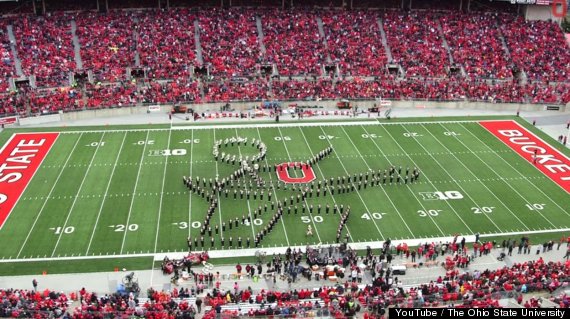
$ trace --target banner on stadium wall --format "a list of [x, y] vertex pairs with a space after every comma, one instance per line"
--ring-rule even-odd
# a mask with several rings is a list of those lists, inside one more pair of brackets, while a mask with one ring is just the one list
[[149, 106], [148, 107], [148, 111], [151, 112], [160, 112], [161, 108], [160, 105], [151, 105]]
[[10, 117], [6, 117], [0, 118], [0, 125], [4, 125], [5, 126], [9, 125], [13, 125], [17, 123], [18, 122], [18, 118], [15, 116], [8, 116]]

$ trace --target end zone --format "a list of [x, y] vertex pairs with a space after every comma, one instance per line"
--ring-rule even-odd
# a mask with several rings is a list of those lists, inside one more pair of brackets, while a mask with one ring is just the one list
[[60, 133], [19, 133], [13, 135], [0, 151], [0, 229], [1, 229], [21, 195], [24, 191], [54, 143]]
[[478, 123], [482, 126], [526, 160], [532, 164], [567, 192], [570, 193], [570, 160], [567, 156], [551, 146], [538, 137], [521, 126], [515, 121], [510, 120], [508, 121], [481, 121]]

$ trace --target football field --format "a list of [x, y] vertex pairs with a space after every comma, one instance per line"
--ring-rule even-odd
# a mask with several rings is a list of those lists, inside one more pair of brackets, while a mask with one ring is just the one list
[[[247, 249], [247, 238], [252, 249], [256, 235], [263, 232], [277, 212], [277, 205], [271, 210], [271, 202], [284, 202], [282, 215], [259, 243], [259, 247], [283, 247], [319, 243], [335, 243], [342, 213], [333, 213], [335, 204], [351, 210], [341, 236], [352, 242], [381, 242], [385, 240], [449, 237], [455, 234], [510, 235], [518, 239], [519, 234], [564, 231], [570, 228], [570, 198], [561, 167], [549, 169], [547, 159], [533, 163], [517, 149], [509, 147], [479, 121], [406, 122], [398, 123], [354, 122], [334, 123], [253, 124], [247, 127], [234, 125], [137, 129], [113, 129], [93, 127], [83, 131], [62, 129], [54, 135], [54, 139], [20, 194], [7, 183], [9, 170], [5, 167], [0, 185], [4, 200], [15, 200], [13, 208], [0, 206], [4, 222], [0, 232], [0, 241], [4, 243], [0, 259], [18, 260], [69, 257], [142, 255], [187, 251], [187, 238], [197, 239], [198, 250]], [[285, 185], [274, 170], [276, 164], [305, 162], [331, 146], [333, 151], [307, 170], [316, 177], [311, 183]], [[257, 141], [266, 145], [266, 155], [259, 163], [259, 186], [249, 174], [229, 183], [229, 176], [240, 168], [239, 160], [234, 163], [214, 159], [215, 141], [222, 143], [218, 150], [231, 157], [251, 158], [259, 153]], [[201, 230], [208, 221], [206, 217], [210, 203], [206, 196], [213, 192], [210, 181], [228, 179], [225, 188], [213, 195], [218, 203], [209, 221], [212, 232], [205, 231], [200, 243]], [[206, 195], [191, 191], [183, 183], [183, 176], [197, 178]], [[299, 169], [291, 169], [285, 173], [294, 180], [308, 176]], [[245, 143], [224, 144], [232, 138], [249, 140]], [[313, 189], [312, 193], [296, 201], [302, 190]], [[14, 136], [4, 136], [4, 140], [26, 137], [23, 132]], [[413, 182], [408, 178], [418, 168], [419, 178]], [[569, 158], [557, 152], [556, 157], [566, 162]], [[312, 236], [306, 235], [309, 224], [314, 232]], [[391, 180], [389, 172], [392, 166], [396, 169]], [[44, 134], [38, 130], [35, 143]], [[28, 158], [18, 158], [22, 167]], [[337, 184], [344, 176], [345, 183]], [[10, 149], [5, 144], [3, 153]]]

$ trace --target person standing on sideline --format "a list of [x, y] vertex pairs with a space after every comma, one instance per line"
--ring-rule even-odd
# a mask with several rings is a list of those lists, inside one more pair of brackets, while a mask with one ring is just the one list
[[38, 283], [36, 279], [33, 279], [32, 283], [33, 285], [34, 291], [37, 291]]
[[197, 309], [198, 313], [201, 313], [202, 299], [199, 297], [197, 297], [195, 302]]

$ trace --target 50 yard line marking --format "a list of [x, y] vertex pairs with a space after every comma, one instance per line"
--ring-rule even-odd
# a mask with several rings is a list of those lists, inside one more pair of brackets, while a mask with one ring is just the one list
[[[218, 207], [219, 223], [220, 227], [219, 228], [220, 234], [220, 238], [223, 238], [223, 230], [221, 226], [223, 221], [222, 222], [221, 206], [220, 195], [216, 193], [216, 197], [218, 201]], [[215, 161], [215, 167], [216, 179], [217, 181], [219, 177], [218, 162], [218, 161]], [[213, 132], [213, 141], [215, 144], [216, 138], [216, 130], [214, 127]]]
[[[303, 131], [301, 127], [299, 127], [299, 131], [300, 130], [304, 140], [310, 152], [314, 154]], [[352, 242], [354, 242], [354, 240], [347, 224], [349, 220], [347, 220], [345, 224], [345, 227], [348, 234]], [[320, 166], [318, 164], [316, 165], [323, 179], [326, 180], [326, 178]], [[337, 202], [334, 196], [330, 192], [330, 187], [328, 187], [329, 189], [329, 194], [335, 205]], [[383, 241], [385, 239], [382, 233], [378, 227], [377, 227], [375, 221], [374, 223]], [[357, 193], [359, 196], [361, 200], [364, 205], [365, 209], [369, 210], [368, 209], [362, 198], [358, 192], [357, 190]], [[328, 135], [324, 135], [327, 136], [327, 142], [332, 148], [332, 143], [331, 145], [329, 138], [328, 140]], [[346, 173], [348, 174], [348, 172], [344, 166], [342, 162], [339, 161], [343, 167]], [[323, 129], [324, 128], [320, 127], [321, 131], [324, 133]], [[333, 151], [336, 155], [336, 152], [333, 147]], [[340, 215], [339, 213], [339, 217], [342, 218], [342, 217]]]
[[[63, 225], [62, 229], [66, 228], [68, 222], [74, 207], [76, 203], [83, 186], [88, 175], [92, 164], [102, 143], [102, 141], [106, 133], [103, 133], [100, 138], [96, 148], [92, 157], [90, 161], [89, 167], [87, 169], [84, 175], [81, 183], [74, 199], [68, 213]], [[54, 256], [58, 246], [64, 233], [63, 230], [59, 235], [54, 248], [52, 252], [51, 257], [53, 257]]]
[[[188, 190], [189, 196], [189, 200], [188, 221], [188, 237], [192, 236], [191, 235], [191, 231], [192, 227], [191, 228], [192, 218], [192, 192]], [[190, 157], [189, 174], [188, 178], [192, 178], [193, 177], [192, 173], [193, 167], [192, 162], [193, 164], [193, 155], [194, 135], [194, 130], [191, 130], [191, 138], [192, 142], [190, 148]]]
[[[145, 156], [146, 148], [150, 131], [147, 131], [147, 135], [146, 136], [145, 141], [142, 152], [136, 179], [133, 191], [131, 198], [131, 201], [127, 218], [126, 224], [125, 228], [129, 226], [130, 219], [137, 188], [143, 161]], [[124, 248], [127, 232], [128, 234], [128, 229], [125, 229], [122, 241], [121, 247], [120, 254], [122, 254]]]
[[126, 137], [128, 133], [126, 132], [125, 131], [124, 136], [121, 145], [116, 157], [111, 174], [111, 175], [107, 184], [105, 191], [96, 220], [86, 251], [85, 255], [87, 255], [89, 252], [97, 227], [100, 216], [107, 197], [108, 192], [115, 170], [117, 166], [120, 155], [123, 148]]
[[[289, 159], [289, 161], [293, 161], [291, 159], [291, 157], [284, 139], [283, 136], [281, 129], [282, 128], [278, 128], [279, 133], [283, 144]], [[314, 221], [312, 214], [309, 213], [309, 215], [311, 215], [311, 218], [310, 218], [318, 238], [319, 242], [323, 243], [322, 242], [317, 227]], [[303, 199], [304, 203], [307, 209], [308, 210], [309, 210], [309, 206], [306, 199]]]

